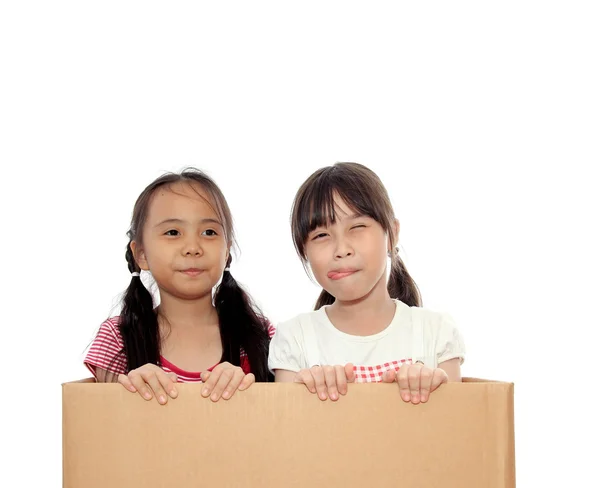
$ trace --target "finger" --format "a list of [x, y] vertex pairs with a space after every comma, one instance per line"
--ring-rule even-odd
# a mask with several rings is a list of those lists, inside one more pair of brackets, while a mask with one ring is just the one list
[[136, 392], [136, 388], [126, 374], [119, 374], [118, 377], [117, 382], [121, 384], [128, 390], [135, 393]]
[[420, 402], [426, 402], [428, 401], [432, 386], [433, 374], [433, 370], [424, 366], [421, 370], [420, 381]]
[[[174, 383], [176, 383], [176, 376], [174, 373], [166, 373], [163, 371], [157, 372], [157, 376], [162, 387], [172, 398], [177, 398], [177, 391], [175, 387]], [[175, 377], [173, 380], [173, 374]]]
[[[235, 373], [233, 369], [226, 369], [221, 372], [219, 379], [216, 383], [213, 389], [210, 397], [213, 402], [218, 401], [221, 397], [222, 393], [233, 378]], [[238, 382], [239, 385], [241, 378]]]
[[397, 373], [394, 369], [390, 369], [385, 371], [382, 376], [382, 382], [387, 383], [391, 383], [395, 381], [396, 381], [396, 377]]
[[[244, 379], [245, 375], [242, 369], [238, 367], [232, 370], [233, 371], [233, 375], [229, 382], [225, 387], [221, 396], [226, 400], [233, 396], [241, 384]], [[214, 392], [213, 395], [214, 398]]]
[[128, 376], [131, 382], [134, 386], [136, 390], [143, 398], [147, 400], [151, 400], [153, 396], [151, 390], [148, 386], [145, 381], [142, 377], [140, 373], [134, 370], [134, 371], [130, 372]]
[[167, 395], [165, 392], [159, 379], [159, 373], [152, 371], [142, 373], [142, 377], [147, 384], [149, 385], [158, 401], [162, 405], [167, 404]]
[[334, 401], [338, 399], [339, 393], [337, 388], [336, 373], [334, 366], [324, 366], [322, 369], [327, 389], [328, 397]]
[[448, 376], [446, 372], [441, 368], [437, 368], [433, 371], [433, 375], [432, 382], [430, 390], [431, 392], [437, 389], [440, 385], [448, 382]]
[[308, 390], [312, 393], [316, 393], [315, 381], [312, 375], [308, 369], [304, 369], [299, 371], [294, 378], [294, 383], [301, 383], [305, 385]]
[[340, 365], [334, 367], [335, 380], [337, 385], [337, 390], [341, 395], [345, 395], [347, 392], [347, 380], [346, 376], [345, 367]]
[[402, 400], [406, 402], [409, 402], [411, 398], [410, 391], [408, 376], [409, 365], [403, 364], [400, 368], [396, 374], [396, 378], [399, 386]]
[[344, 367], [345, 376], [348, 383], [352, 383], [356, 381], [355, 370], [354, 365], [351, 363], [347, 363]]
[[420, 401], [420, 378], [422, 366], [421, 364], [415, 364], [411, 365], [408, 371], [408, 377], [409, 385], [411, 396], [411, 402], [414, 404], [418, 404]]
[[238, 388], [238, 390], [243, 391], [250, 387], [254, 382], [255, 384], [255, 375], [251, 373], [245, 375], [243, 379]]
[[315, 386], [318, 396], [322, 400], [327, 400], [327, 388], [322, 368], [318, 366], [313, 366], [310, 370], [310, 372], [314, 378]]
[[207, 371], [202, 373], [201, 377], [204, 383], [204, 387], [201, 394], [205, 398], [210, 396], [223, 371], [222, 369], [218, 369], [217, 370], [218, 366], [211, 371]]

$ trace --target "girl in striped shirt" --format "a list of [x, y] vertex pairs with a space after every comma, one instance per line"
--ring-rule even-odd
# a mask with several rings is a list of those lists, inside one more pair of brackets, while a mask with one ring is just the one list
[[[104, 322], [83, 361], [99, 382], [117, 382], [148, 400], [154, 397], [162, 404], [177, 396], [176, 382], [204, 381], [202, 395], [216, 401], [220, 398], [228, 399], [238, 390], [245, 390], [255, 381], [269, 381], [272, 377], [268, 369], [267, 359], [269, 342], [274, 330], [230, 273], [231, 249], [235, 242], [231, 213], [223, 194], [213, 180], [199, 170], [189, 168], [179, 174], [166, 174], [151, 183], [139, 196], [134, 206], [125, 257], [132, 279], [124, 295], [121, 314]], [[156, 283], [160, 297], [160, 305], [155, 308], [152, 295], [141, 281], [141, 272], [149, 272]]]
[[[338, 398], [338, 394], [346, 394], [348, 382], [398, 382], [402, 400], [416, 404], [428, 400], [429, 394], [446, 381], [461, 381], [460, 367], [465, 353], [462, 338], [450, 316], [422, 308], [419, 291], [398, 254], [399, 224], [384, 186], [374, 171], [355, 163], [339, 163], [317, 171], [306, 180], [296, 195], [292, 211], [292, 232], [297, 252], [323, 289], [313, 312], [301, 315], [279, 325], [270, 346], [269, 367], [275, 374], [275, 381], [293, 381], [305, 384], [310, 391], [318, 394], [321, 400]], [[391, 269], [389, 280], [386, 271], [388, 263]]]

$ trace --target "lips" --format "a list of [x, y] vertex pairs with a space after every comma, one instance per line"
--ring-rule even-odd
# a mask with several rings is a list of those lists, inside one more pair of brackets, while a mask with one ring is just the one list
[[328, 278], [332, 279], [333, 280], [339, 280], [347, 277], [352, 275], [358, 271], [359, 270], [349, 268], [345, 268], [343, 269], [333, 270], [327, 273]]
[[182, 273], [192, 277], [200, 275], [203, 271], [202, 269], [196, 268], [186, 268], [188, 269], [181, 270]]

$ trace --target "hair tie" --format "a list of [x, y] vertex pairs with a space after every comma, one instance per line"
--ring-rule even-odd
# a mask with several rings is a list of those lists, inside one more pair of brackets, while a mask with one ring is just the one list
[[140, 273], [138, 272], [132, 272], [131, 275], [133, 277], [140, 277]]
[[227, 266], [224, 270], [225, 273], [225, 271], [230, 272], [230, 268], [228, 267]]

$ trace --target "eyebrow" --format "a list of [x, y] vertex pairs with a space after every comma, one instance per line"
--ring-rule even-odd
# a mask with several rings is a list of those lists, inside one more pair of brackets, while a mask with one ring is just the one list
[[[180, 219], [174, 218], [170, 218], [162, 221], [155, 225], [155, 227], [158, 227], [163, 225], [172, 223], [175, 224], [182, 224], [187, 222], [185, 221]], [[199, 224], [203, 224], [212, 223], [216, 224], [222, 227], [222, 223], [219, 221], [215, 219], [210, 218], [200, 219]]]

